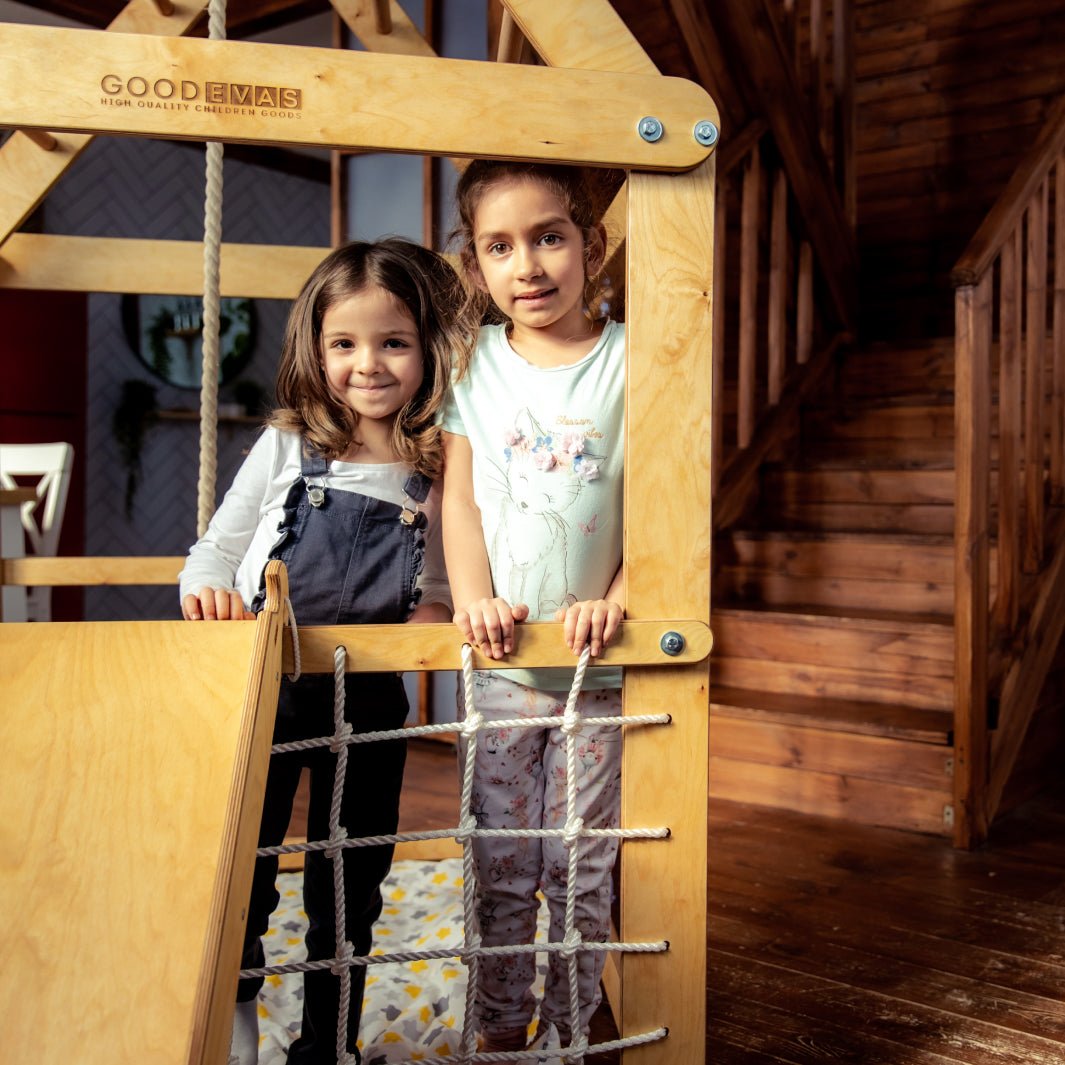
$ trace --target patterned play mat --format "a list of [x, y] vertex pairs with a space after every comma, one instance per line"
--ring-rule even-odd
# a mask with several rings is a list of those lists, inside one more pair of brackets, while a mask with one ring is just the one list
[[[466, 971], [459, 958], [376, 965], [368, 971], [359, 1043], [365, 1065], [382, 1065], [400, 1061], [436, 1060], [459, 1051], [466, 988]], [[435, 861], [396, 861], [383, 885], [384, 908], [374, 933], [374, 954], [452, 946], [460, 950], [463, 935], [462, 866], [460, 858]], [[299, 1030], [302, 1006], [302, 975], [269, 976], [259, 998], [260, 1036], [260, 1065], [284, 1065], [286, 1049]], [[301, 873], [281, 873], [277, 882], [281, 900], [264, 941], [268, 966], [304, 959], [303, 937], [307, 922], [302, 908]], [[537, 995], [542, 992], [547, 956], [538, 954]], [[547, 918], [542, 904], [537, 940], [546, 940]]]

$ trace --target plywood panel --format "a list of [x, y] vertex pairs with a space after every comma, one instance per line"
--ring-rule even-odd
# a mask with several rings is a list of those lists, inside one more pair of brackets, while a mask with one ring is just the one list
[[276, 610], [264, 612], [256, 625], [192, 625], [184, 622], [11, 624], [0, 627], [0, 669], [5, 679], [5, 712], [0, 717], [0, 738], [6, 757], [5, 787], [0, 790], [0, 892], [19, 903], [19, 920], [9, 928], [0, 978], [0, 1009], [5, 1061], [11, 1065], [51, 1065], [76, 1058], [83, 1065], [116, 1061], [193, 1062], [221, 1060], [228, 1036], [279, 676], [280, 626]]

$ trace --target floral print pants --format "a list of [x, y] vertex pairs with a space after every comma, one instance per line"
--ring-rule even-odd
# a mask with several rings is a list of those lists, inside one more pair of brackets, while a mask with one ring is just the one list
[[[559, 728], [492, 728], [490, 722], [524, 717], [563, 716], [568, 693], [532, 689], [487, 672], [475, 673], [474, 698], [487, 723], [478, 733], [471, 812], [481, 828], [565, 828], [567, 815], [566, 734]], [[541, 888], [548, 904], [551, 942], [564, 940], [569, 851], [563, 838], [525, 839], [483, 838], [474, 840], [480, 930], [484, 946], [528, 943], [534, 940], [539, 902], [535, 894]], [[587, 828], [618, 827], [620, 814], [621, 726], [584, 724], [578, 733], [576, 812]], [[536, 961], [531, 953], [482, 958], [476, 1006], [482, 1031], [495, 1032], [530, 1024], [535, 1007], [531, 991]], [[618, 842], [617, 838], [579, 839], [575, 925], [584, 941], [607, 941], [610, 936], [612, 877]], [[551, 951], [540, 1018], [555, 1024], [566, 1043], [570, 1032], [568, 963], [562, 954]], [[581, 1028], [584, 1032], [601, 999], [600, 984], [604, 952], [578, 952], [578, 975]], [[621, 692], [617, 688], [581, 692], [576, 709], [585, 718], [621, 714]]]

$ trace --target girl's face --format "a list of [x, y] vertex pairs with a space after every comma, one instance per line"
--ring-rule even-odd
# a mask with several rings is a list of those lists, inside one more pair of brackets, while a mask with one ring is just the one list
[[406, 307], [388, 291], [378, 286], [369, 286], [331, 305], [323, 316], [320, 343], [320, 360], [331, 391], [358, 415], [361, 434], [375, 424], [390, 429], [397, 413], [417, 392], [424, 378], [424, 357], [416, 324]]
[[570, 339], [590, 331], [583, 307], [586, 262], [584, 236], [561, 201], [546, 185], [534, 179], [514, 178], [492, 185], [482, 196], [473, 216], [473, 243], [476, 256], [474, 279], [513, 323], [514, 335], [542, 330], [561, 339]]

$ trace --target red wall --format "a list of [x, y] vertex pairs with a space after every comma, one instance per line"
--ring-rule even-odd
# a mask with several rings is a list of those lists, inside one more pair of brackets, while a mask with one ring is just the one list
[[[79, 293], [0, 290], [0, 442], [33, 443], [63, 440], [74, 445], [73, 473], [60, 537], [59, 554], [84, 555], [87, 323], [87, 295]], [[78, 621], [82, 615], [82, 590], [62, 588], [53, 592], [53, 619]]]

